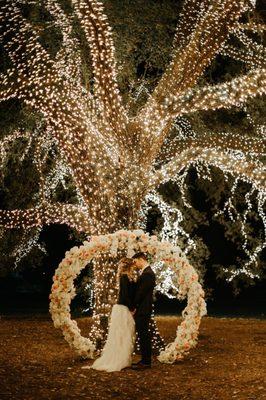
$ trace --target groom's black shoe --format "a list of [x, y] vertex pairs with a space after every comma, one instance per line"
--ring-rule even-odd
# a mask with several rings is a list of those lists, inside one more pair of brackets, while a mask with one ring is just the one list
[[151, 368], [151, 364], [147, 364], [140, 361], [137, 363], [133, 363], [132, 365], [132, 369], [137, 370], [142, 370]]
[[139, 361], [136, 363], [132, 363], [132, 366], [135, 366], [143, 362], [142, 361], [141, 359], [140, 361]]

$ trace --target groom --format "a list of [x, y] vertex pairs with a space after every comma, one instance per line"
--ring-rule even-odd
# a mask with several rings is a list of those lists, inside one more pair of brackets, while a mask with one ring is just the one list
[[138, 334], [141, 354], [141, 359], [138, 363], [132, 364], [132, 368], [140, 370], [152, 367], [151, 366], [151, 356], [152, 352], [151, 339], [151, 333], [149, 329], [149, 324], [151, 319], [153, 299], [153, 292], [155, 285], [155, 274], [149, 265], [147, 257], [145, 253], [138, 253], [133, 256], [135, 268], [142, 271], [140, 276], [137, 281], [136, 292], [134, 302], [134, 309], [131, 313], [134, 315], [136, 326], [136, 330]]

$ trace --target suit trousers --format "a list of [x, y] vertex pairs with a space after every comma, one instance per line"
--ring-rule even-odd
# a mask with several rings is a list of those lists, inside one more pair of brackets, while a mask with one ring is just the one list
[[140, 347], [141, 357], [141, 361], [146, 364], [151, 364], [152, 345], [151, 344], [151, 333], [149, 329], [150, 319], [151, 321], [151, 315], [136, 315], [135, 318], [136, 330], [138, 334]]

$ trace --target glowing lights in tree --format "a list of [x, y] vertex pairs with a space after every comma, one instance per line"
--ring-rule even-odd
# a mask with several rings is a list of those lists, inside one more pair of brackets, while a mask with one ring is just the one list
[[[265, 69], [262, 64], [262, 47], [249, 38], [246, 31], [263, 31], [264, 27], [253, 23], [241, 24], [238, 20], [244, 13], [253, 9], [251, 1], [245, 0], [206, 0], [202, 1], [186, 0], [176, 32], [172, 60], [154, 91], [140, 111], [133, 117], [128, 106], [123, 104], [117, 81], [117, 67], [111, 28], [104, 13], [102, 2], [94, 0], [72, 0], [74, 15], [78, 18], [88, 44], [92, 61], [93, 79], [89, 82], [83, 70], [80, 43], [74, 36], [73, 16], [65, 12], [57, 1], [46, 0], [40, 3], [50, 13], [55, 25], [62, 33], [61, 47], [53, 58], [39, 41], [39, 32], [23, 15], [21, 3], [37, 5], [38, 1], [26, 1], [8, 0], [0, 6], [0, 33], [5, 51], [13, 64], [5, 73], [0, 75], [0, 95], [2, 101], [15, 98], [24, 102], [28, 108], [42, 116], [43, 124], [33, 133], [17, 132], [1, 141], [0, 150], [4, 160], [11, 142], [25, 138], [28, 145], [35, 145], [34, 161], [39, 173], [39, 191], [34, 200], [34, 206], [25, 210], [0, 210], [0, 224], [7, 228], [20, 228], [27, 229], [53, 223], [66, 224], [89, 235], [110, 233], [120, 229], [135, 229], [143, 224], [143, 208], [149, 198], [156, 202], [166, 217], [164, 231], [175, 243], [182, 229], [180, 212], [164, 204], [155, 192], [159, 185], [170, 180], [177, 182], [185, 200], [185, 177], [190, 165], [194, 165], [205, 178], [210, 175], [207, 168], [211, 165], [250, 183], [258, 195], [258, 212], [264, 223], [263, 204], [265, 197], [265, 170], [258, 154], [265, 143], [263, 137], [252, 138], [235, 136], [229, 132], [201, 135], [191, 130], [183, 116], [202, 110], [214, 110], [222, 108], [243, 107], [244, 102], [265, 93]], [[94, 293], [95, 315], [103, 327], [116, 295], [114, 262], [107, 258], [100, 258], [94, 264]], [[200, 86], [198, 81], [219, 52], [240, 59], [252, 68], [244, 75], [218, 85]], [[65, 177], [70, 175], [76, 188], [76, 204], [59, 203], [54, 199], [54, 193], [59, 183], [64, 184]], [[242, 44], [241, 51], [231, 48], [230, 35], [235, 35]], [[169, 139], [174, 123], [179, 125], [180, 134], [173, 142]], [[57, 160], [47, 173], [46, 163], [52, 153]], [[177, 217], [168, 225], [167, 219], [172, 212]], [[255, 250], [254, 257], [263, 248], [263, 244]], [[168, 140], [169, 146], [167, 154], [163, 150]]]

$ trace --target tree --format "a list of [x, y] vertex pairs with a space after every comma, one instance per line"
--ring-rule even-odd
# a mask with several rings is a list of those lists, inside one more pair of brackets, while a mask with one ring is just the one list
[[[0, 211], [0, 224], [6, 228], [38, 229], [46, 224], [61, 223], [91, 235], [102, 234], [126, 228], [131, 229], [141, 226], [145, 223], [145, 213], [151, 203], [158, 204], [167, 220], [162, 236], [176, 241], [178, 237], [180, 219], [171, 217], [173, 229], [169, 229], [169, 215], [178, 215], [178, 210], [173, 211], [164, 201], [155, 189], [169, 180], [176, 182], [182, 191], [189, 166], [194, 165], [202, 175], [207, 175], [209, 166], [216, 166], [227, 176], [231, 174], [236, 178], [234, 190], [239, 180], [247, 181], [250, 186], [246, 199], [249, 206], [251, 194], [256, 194], [259, 213], [265, 227], [263, 208], [265, 197], [265, 174], [260, 156], [263, 143], [263, 137], [245, 137], [228, 132], [219, 134], [195, 132], [183, 124], [185, 116], [196, 112], [241, 107], [249, 100], [265, 93], [265, 76], [264, 59], [261, 46], [246, 32], [255, 33], [264, 30], [263, 26], [252, 21], [240, 22], [240, 18], [253, 10], [254, 4], [248, 0], [235, 1], [231, 0], [185, 0], [174, 40], [172, 59], [155, 89], [140, 110], [136, 111], [124, 103], [118, 86], [117, 67], [111, 30], [100, 2], [93, 0], [72, 0], [72, 12], [65, 11], [57, 1], [46, 0], [40, 3], [48, 12], [54, 25], [61, 33], [61, 46], [55, 54], [51, 54], [42, 43], [42, 33], [40, 28], [29, 23], [27, 16], [28, 7], [39, 1], [6, 1], [1, 7], [0, 15], [3, 46], [10, 62], [5, 72], [0, 77], [1, 100], [20, 99], [39, 117], [34, 132], [18, 130], [5, 136], [1, 143], [3, 166], [10, 146], [21, 139], [27, 152], [30, 145], [34, 146], [33, 158], [39, 177], [39, 191], [31, 208]], [[95, 290], [95, 315], [100, 318], [102, 327], [116, 295], [114, 265], [108, 258], [95, 261], [94, 268]], [[200, 81], [205, 71], [219, 53], [239, 59], [251, 67], [248, 72], [229, 81], [215, 85], [202, 85]], [[54, 191], [61, 176], [71, 176], [76, 193], [76, 201], [72, 203], [54, 202]], [[93, 78], [89, 80], [83, 66], [84, 49], [87, 45], [90, 50]], [[77, 18], [83, 29], [83, 46], [74, 35]], [[182, 135], [171, 136], [173, 125], [180, 122]], [[260, 244], [251, 256], [251, 262], [264, 245]], [[234, 37], [242, 41], [243, 47], [234, 46]], [[52, 153], [55, 157], [53, 164], [48, 168]], [[244, 230], [245, 219], [241, 225]]]

